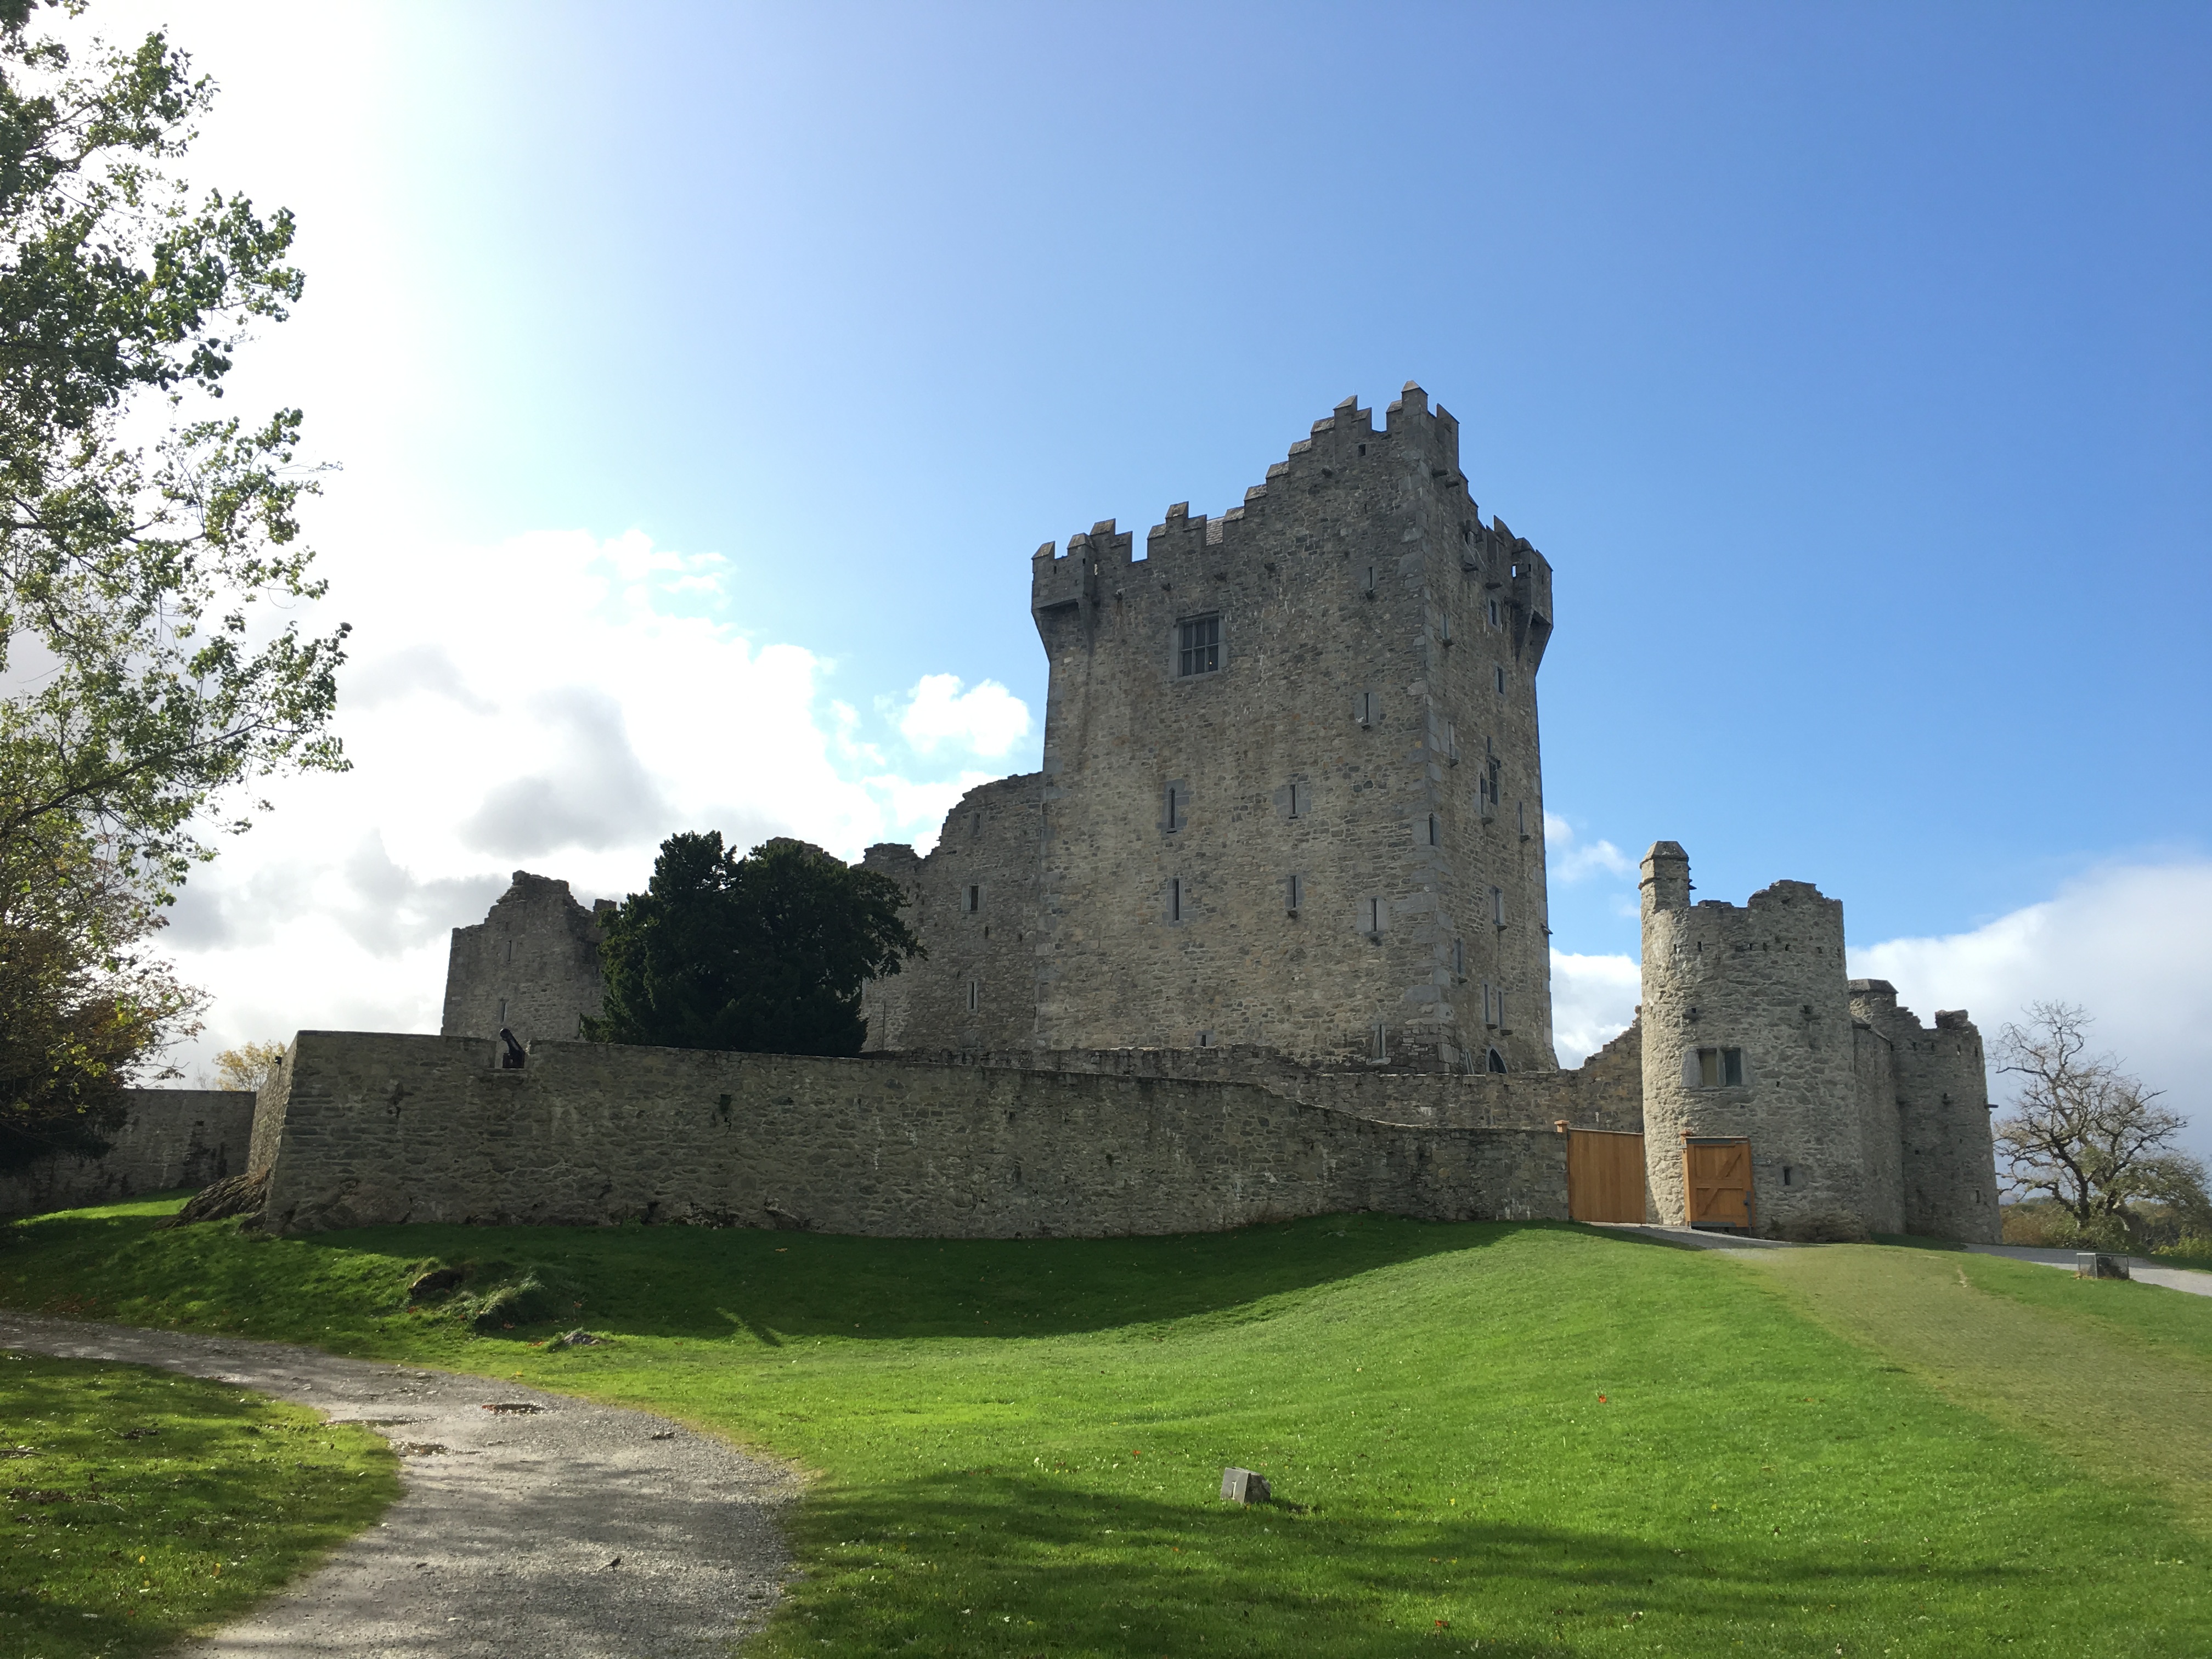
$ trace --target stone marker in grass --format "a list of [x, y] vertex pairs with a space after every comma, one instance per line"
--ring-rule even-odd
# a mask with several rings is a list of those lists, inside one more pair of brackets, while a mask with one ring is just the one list
[[1245, 1504], [1271, 1502], [1271, 1490], [1266, 1477], [1248, 1469], [1232, 1467], [1224, 1468], [1220, 1493], [1223, 1499]]

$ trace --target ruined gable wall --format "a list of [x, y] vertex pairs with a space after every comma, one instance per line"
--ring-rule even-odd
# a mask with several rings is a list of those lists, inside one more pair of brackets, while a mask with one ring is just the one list
[[246, 1169], [256, 1096], [247, 1091], [147, 1088], [127, 1091], [127, 1115], [112, 1136], [109, 1152], [94, 1158], [63, 1154], [0, 1175], [0, 1217], [119, 1202], [151, 1193], [201, 1186]]
[[1980, 1035], [1964, 1011], [1939, 1011], [1932, 1030], [1898, 1003], [1896, 990], [1887, 981], [1861, 980], [1850, 981], [1854, 1012], [1884, 1036], [1891, 1048], [1893, 1097], [1901, 1144], [1899, 1231], [1972, 1243], [1999, 1243], [2001, 1230], [1984, 1048]]
[[[441, 1025], [445, 1036], [493, 1036], [505, 1024], [525, 1043], [538, 1036], [571, 1040], [578, 1036], [580, 1019], [602, 1012], [604, 985], [598, 953], [601, 935], [598, 915], [574, 900], [567, 882], [520, 871], [482, 923], [453, 929]], [[612, 909], [611, 901], [601, 901], [600, 910]]]
[[[1175, 510], [1149, 537], [1144, 560], [1109, 521], [1035, 560], [1032, 605], [1051, 667], [1045, 744], [1038, 1042], [1042, 1048], [1259, 1046], [1306, 1058], [1367, 1056], [1379, 1023], [1390, 1055], [1479, 1064], [1493, 1042], [1515, 1072], [1553, 1068], [1534, 677], [1551, 626], [1549, 566], [1502, 526], [1483, 526], [1458, 465], [1456, 422], [1411, 386], [1381, 430], [1349, 399], [1222, 521]], [[1178, 676], [1177, 624], [1204, 615], [1220, 618], [1220, 672]], [[1504, 991], [1503, 1026], [1485, 1025], [1483, 983]], [[1484, 793], [1494, 760], [1500, 798], [1486, 813]], [[1492, 886], [1504, 893], [1504, 926], [1494, 925]], [[1287, 901], [1293, 872], [1304, 888], [1295, 915]]]
[[[1842, 905], [1804, 882], [1780, 881], [1753, 896], [1746, 906], [1690, 902], [1688, 860], [1675, 842], [1656, 842], [1643, 864], [1643, 1040], [1647, 1168], [1655, 1214], [1671, 1225], [1686, 1223], [1682, 1146], [1684, 1135], [1747, 1136], [1752, 1143], [1754, 1231], [1785, 1237], [1848, 1237], [1870, 1230], [1869, 1194], [1856, 1068], [1856, 1042], [1844, 974]], [[1701, 1087], [1696, 1069], [1698, 1048], [1741, 1048], [1746, 1070], [1741, 1087]]]
[[406, 1221], [591, 1224], [641, 1219], [921, 1237], [1106, 1236], [1212, 1230], [1311, 1214], [1369, 1209], [1437, 1219], [1565, 1214], [1564, 1139], [1547, 1133], [1486, 1132], [1376, 1123], [1231, 1083], [538, 1042], [521, 1071], [496, 1069], [493, 1043], [476, 1039], [303, 1031], [268, 1099], [270, 1225], [290, 1231]]
[[1893, 1043], [1858, 1013], [1857, 998], [1853, 996], [1853, 1061], [1863, 1180], [1863, 1218], [1869, 1232], [1895, 1234], [1905, 1231], [1899, 1110]]
[[1042, 776], [1033, 774], [1005, 778], [970, 789], [946, 817], [936, 847], [922, 858], [903, 845], [884, 844], [867, 848], [862, 865], [899, 879], [908, 893], [910, 908], [901, 914], [923, 941], [927, 958], [909, 960], [897, 975], [864, 986], [862, 1013], [870, 1024], [866, 1046], [872, 1052], [927, 1046], [963, 1050], [1016, 1048], [1036, 1041], [1037, 881]]

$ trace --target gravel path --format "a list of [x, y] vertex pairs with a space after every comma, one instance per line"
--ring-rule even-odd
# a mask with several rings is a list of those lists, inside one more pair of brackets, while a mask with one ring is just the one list
[[776, 1520], [798, 1486], [791, 1474], [664, 1419], [463, 1375], [337, 1358], [306, 1348], [0, 1313], [0, 1348], [156, 1366], [236, 1385], [376, 1427], [404, 1454], [404, 1492], [380, 1522], [342, 1547], [325, 1566], [238, 1625], [178, 1651], [198, 1659], [643, 1659], [719, 1654], [762, 1621], [790, 1570]]

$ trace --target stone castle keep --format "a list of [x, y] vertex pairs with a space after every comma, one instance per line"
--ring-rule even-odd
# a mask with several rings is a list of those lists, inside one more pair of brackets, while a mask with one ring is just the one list
[[[1453, 418], [1410, 383], [1382, 425], [1347, 399], [1218, 520], [1175, 506], [1138, 547], [1109, 520], [1032, 558], [1032, 614], [1050, 666], [1042, 770], [971, 789], [948, 817], [933, 851], [873, 846], [864, 861], [903, 885], [928, 957], [864, 993], [869, 1053], [852, 1060], [619, 1048], [577, 1042], [578, 1019], [599, 1010], [599, 921], [560, 882], [520, 872], [481, 925], [455, 929], [441, 1036], [303, 1032], [258, 1103], [246, 1164], [269, 1175], [268, 1224], [294, 1230], [408, 1220], [598, 1222], [635, 1218], [910, 1235], [1006, 1236], [1178, 1231], [1361, 1207], [1421, 1217], [1654, 1220], [1807, 1238], [1898, 1232], [1995, 1241], [1999, 1217], [1981, 1040], [1963, 1012], [1923, 1027], [1883, 981], [1846, 980], [1841, 905], [1802, 882], [1780, 881], [1740, 906], [1691, 899], [1686, 854], [1662, 841], [1643, 863], [1643, 1000], [1636, 1024], [1577, 1069], [1559, 1068], [1553, 1045], [1537, 677], [1554, 623], [1550, 564], [1470, 496]], [[500, 1064], [503, 1027], [527, 1049], [520, 1067]]]

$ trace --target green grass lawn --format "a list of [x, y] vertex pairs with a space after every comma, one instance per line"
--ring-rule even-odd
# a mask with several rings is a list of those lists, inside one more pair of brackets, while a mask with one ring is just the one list
[[316, 1413], [166, 1372], [106, 1364], [4, 1353], [0, 1367], [0, 1656], [59, 1659], [156, 1652], [187, 1632], [235, 1618], [373, 1519], [398, 1492], [395, 1459], [383, 1438], [360, 1426], [325, 1425]]
[[[2100, 1441], [2019, 1407], [2055, 1353], [2077, 1354], [2113, 1397], [2212, 1376], [2181, 1296], [1962, 1255], [1858, 1246], [1786, 1253], [1790, 1269], [1557, 1226], [1438, 1225], [1359, 1216], [1175, 1239], [943, 1243], [678, 1229], [391, 1229], [268, 1241], [223, 1223], [157, 1233], [153, 1204], [34, 1220], [0, 1232], [0, 1304], [313, 1342], [338, 1352], [445, 1364], [662, 1411], [805, 1466], [816, 1477], [792, 1522], [803, 1574], [758, 1648], [768, 1654], [1875, 1655], [2174, 1655], [2212, 1652], [2212, 1586], [2203, 1512], [2142, 1444], [2154, 1431], [2203, 1455], [2212, 1418], [2175, 1410]], [[409, 1312], [404, 1286], [434, 1261], [476, 1264], [460, 1297]], [[1240, 1511], [1215, 1495], [1224, 1463], [1266, 1472], [1283, 1504]], [[1962, 1331], [1973, 1363], [1946, 1366], [1943, 1327], [1962, 1307], [1999, 1311]], [[617, 1335], [608, 1346], [560, 1351], [533, 1345], [577, 1323]], [[2168, 1300], [2113, 1314], [2109, 1290]]]

